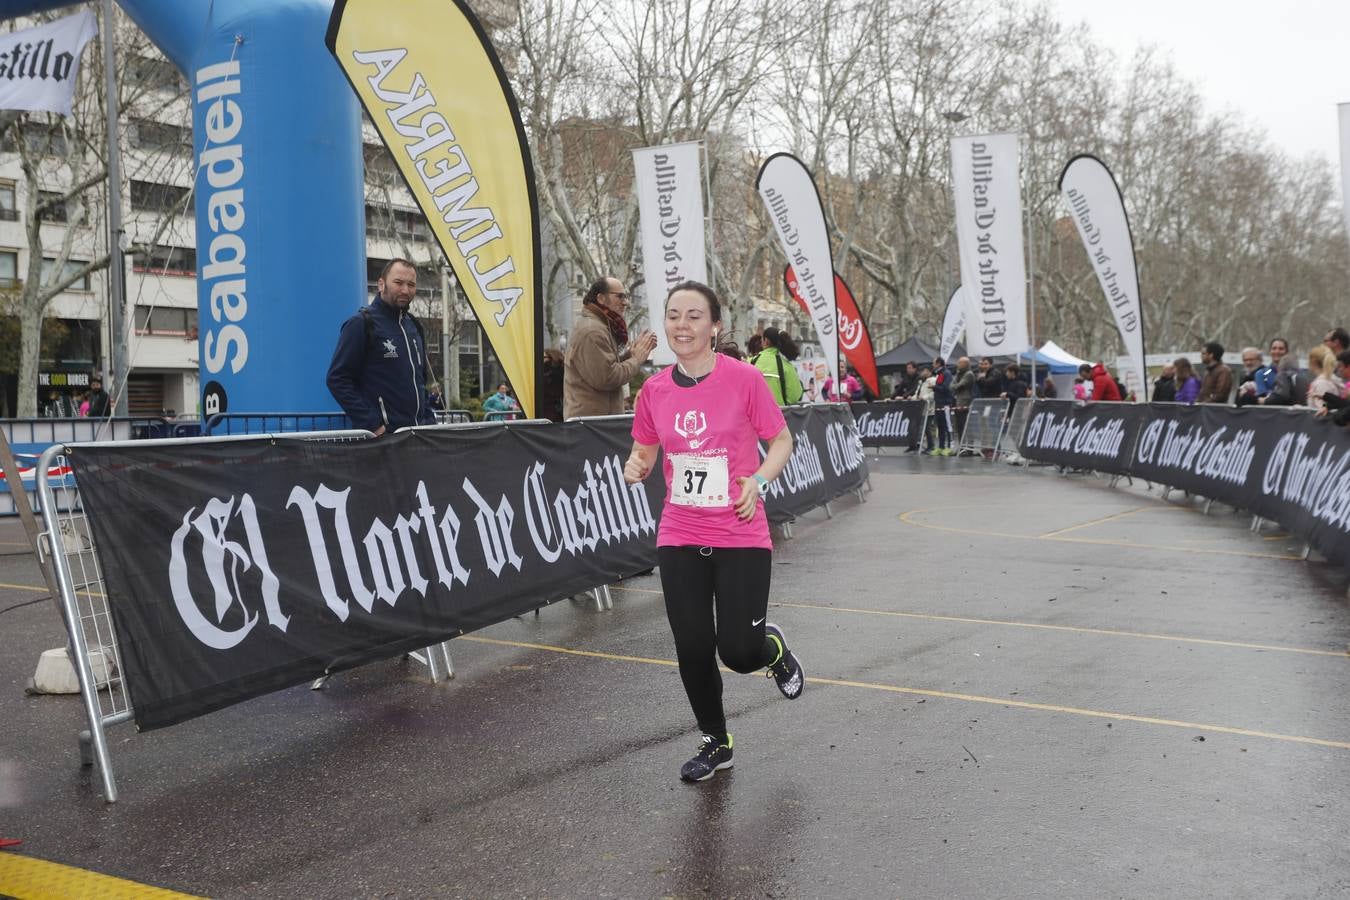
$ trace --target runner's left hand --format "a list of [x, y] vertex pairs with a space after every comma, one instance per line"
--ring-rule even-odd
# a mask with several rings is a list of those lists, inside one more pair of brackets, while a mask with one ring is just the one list
[[735, 507], [737, 517], [748, 522], [753, 516], [760, 497], [759, 483], [752, 477], [739, 477], [737, 482], [741, 490], [740, 496]]

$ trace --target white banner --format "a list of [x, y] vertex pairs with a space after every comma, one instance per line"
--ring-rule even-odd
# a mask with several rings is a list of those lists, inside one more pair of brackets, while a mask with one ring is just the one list
[[801, 296], [807, 304], [830, 376], [837, 390], [840, 383], [838, 367], [838, 317], [832, 252], [822, 204], [811, 174], [800, 160], [787, 153], [777, 153], [766, 160], [758, 174], [756, 186], [767, 209], [783, 250], [796, 276]]
[[87, 10], [41, 26], [0, 35], [0, 109], [13, 110], [48, 111], [70, 116], [72, 100], [81, 54], [86, 43], [98, 33], [94, 12]]
[[966, 350], [971, 355], [1003, 355], [1021, 353], [1029, 348], [1019, 166], [1019, 134], [996, 134], [952, 138], [951, 143], [951, 162], [961, 278], [967, 309]]
[[701, 168], [701, 143], [691, 142], [632, 150], [635, 172], [635, 182], [639, 205], [646, 298], [650, 326], [657, 336], [658, 344], [650, 359], [657, 365], [671, 365], [676, 358], [668, 345], [664, 330], [664, 302], [670, 287], [682, 281], [691, 280], [707, 283]]
[[1343, 200], [1343, 214], [1345, 218], [1347, 233], [1350, 234], [1350, 102], [1338, 104], [1340, 144], [1340, 152]]
[[965, 328], [967, 311], [961, 286], [959, 284], [952, 293], [949, 302], [945, 315], [941, 333], [941, 341], [939, 354], [945, 362], [952, 363], [951, 355], [956, 345], [960, 340]]
[[1060, 191], [1074, 221], [1117, 324], [1134, 376], [1134, 384], [1147, 386], [1143, 316], [1133, 242], [1121, 193], [1111, 173], [1101, 161], [1089, 155], [1081, 155], [1069, 160], [1060, 177]]

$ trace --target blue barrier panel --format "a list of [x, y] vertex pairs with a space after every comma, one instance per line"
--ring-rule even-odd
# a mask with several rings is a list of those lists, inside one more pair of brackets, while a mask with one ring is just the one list
[[271, 412], [267, 413], [228, 413], [209, 416], [202, 430], [203, 436], [214, 436], [346, 430], [353, 428], [350, 420], [345, 414], [338, 412], [309, 412], [305, 413]]

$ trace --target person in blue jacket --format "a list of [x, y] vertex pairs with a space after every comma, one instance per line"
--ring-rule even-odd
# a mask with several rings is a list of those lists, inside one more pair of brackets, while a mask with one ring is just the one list
[[386, 264], [377, 283], [377, 298], [343, 323], [327, 376], [327, 387], [356, 428], [367, 429], [378, 436], [405, 426], [432, 424], [435, 420], [425, 379], [428, 368], [423, 328], [408, 309], [416, 291], [416, 269], [409, 260], [395, 258]]

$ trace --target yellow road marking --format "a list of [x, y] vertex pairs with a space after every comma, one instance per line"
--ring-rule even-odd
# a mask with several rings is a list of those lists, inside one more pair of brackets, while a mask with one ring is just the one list
[[[1096, 519], [1039, 535], [1042, 539], [1055, 537], [1075, 530], [1101, 524], [1152, 509], [1163, 509], [1164, 507], [1144, 506], [1116, 513]], [[1169, 509], [1182, 509], [1179, 507], [1165, 507]]]
[[[990, 625], [1136, 638], [1266, 651], [1330, 656], [1340, 658], [1350, 658], [1350, 651], [1329, 650], [1216, 639], [1208, 639], [1156, 633], [1136, 632], [1123, 630], [1061, 625], [946, 615], [832, 606], [775, 600], [771, 602], [771, 606], [842, 612], [891, 617]], [[614, 585], [611, 590], [663, 595], [663, 591]]]
[[[38, 593], [47, 594], [48, 592], [45, 586], [39, 586], [23, 584], [7, 583], [0, 582], [0, 589], [10, 589]], [[79, 596], [94, 597], [101, 597], [105, 596], [101, 592], [81, 591], [76, 592]]]
[[192, 896], [90, 871], [4, 851], [0, 853], [0, 895], [22, 898], [26, 900], [56, 900], [73, 897], [97, 897], [109, 900], [139, 900], [143, 898], [183, 898]]
[[[1172, 719], [968, 694], [877, 683], [811, 676], [806, 678], [807, 683], [828, 685], [978, 703], [1038, 711], [1058, 713], [1236, 735], [1349, 750], [1349, 742]], [[675, 661], [575, 649], [544, 644], [494, 639], [468, 635], [455, 639], [517, 648], [538, 650], [583, 657], [675, 667]]]
[[1014, 533], [978, 530], [967, 527], [951, 527], [916, 521], [911, 516], [952, 508], [933, 507], [911, 510], [901, 514], [898, 518], [907, 524], [917, 527], [951, 533], [1008, 538], [1023, 540], [1077, 543], [1102, 546], [1110, 546], [1134, 549], [1150, 549], [1189, 553], [1199, 553], [1265, 559], [1299, 561], [1303, 558], [1299, 555], [1258, 553], [1249, 551], [1224, 550], [1097, 539], [1044, 535], [1030, 535]]
[[1339, 651], [1223, 640], [1186, 637], [1155, 633], [1136, 632], [1120, 630], [955, 616], [819, 605], [781, 601], [774, 601], [773, 606], [844, 612], [881, 616], [990, 625], [1136, 638], [1256, 650], [1330, 656], [1339, 658], [1350, 659], [1350, 651]]

